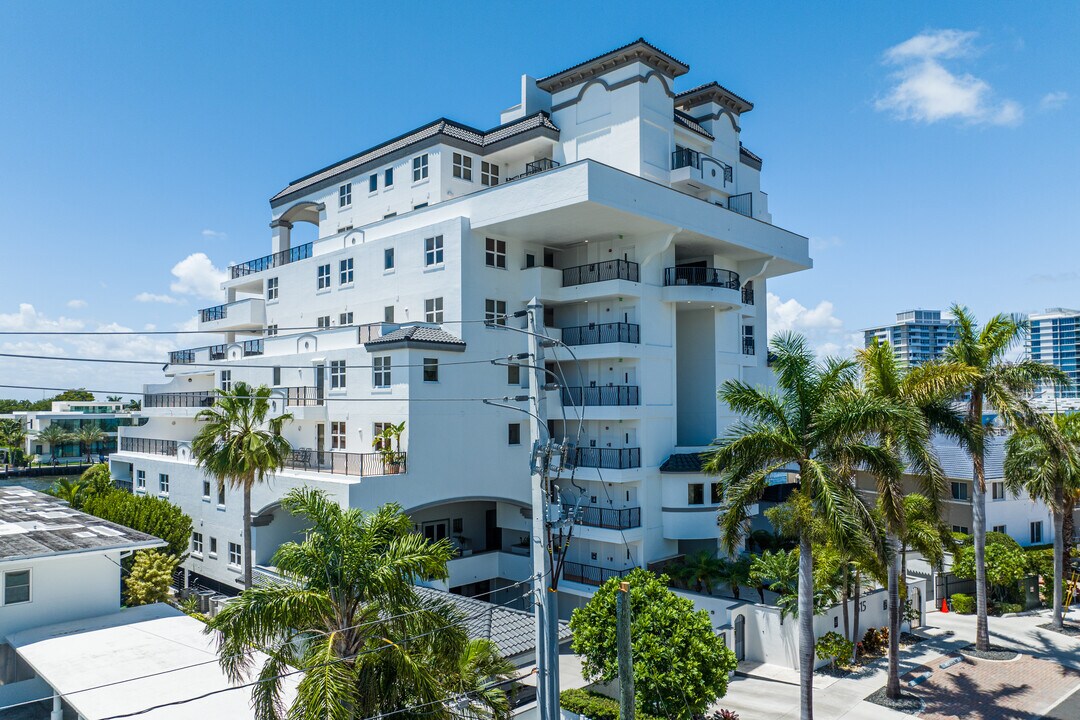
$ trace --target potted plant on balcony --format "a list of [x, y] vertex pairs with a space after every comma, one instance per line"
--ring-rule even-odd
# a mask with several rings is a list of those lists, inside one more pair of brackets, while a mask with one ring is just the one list
[[372, 442], [372, 446], [381, 456], [386, 474], [396, 474], [400, 473], [405, 454], [400, 451], [400, 438], [407, 424], [403, 421], [398, 424], [388, 423], [381, 432], [375, 435]]

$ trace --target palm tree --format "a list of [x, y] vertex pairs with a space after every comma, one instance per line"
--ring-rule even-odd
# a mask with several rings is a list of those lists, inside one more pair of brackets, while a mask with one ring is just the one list
[[56, 423], [51, 423], [36, 434], [36, 439], [49, 445], [50, 449], [50, 456], [55, 460], [58, 450], [65, 444], [72, 441], [73, 435], [61, 425]]
[[746, 418], [734, 424], [726, 436], [716, 441], [717, 449], [709, 453], [704, 465], [706, 472], [719, 475], [725, 508], [719, 519], [722, 541], [730, 554], [739, 546], [746, 530], [750, 507], [762, 497], [770, 474], [790, 465], [798, 465], [801, 481], [786, 503], [792, 509], [793, 529], [799, 541], [798, 613], [802, 719], [812, 719], [814, 647], [813, 614], [815, 589], [813, 581], [812, 524], [815, 517], [827, 525], [835, 538], [845, 541], [860, 534], [873, 537], [871, 512], [850, 481], [850, 470], [858, 466], [882, 475], [891, 472], [897, 461], [886, 451], [865, 441], [866, 436], [904, 411], [881, 399], [854, 392], [855, 368], [853, 362], [829, 358], [819, 363], [802, 335], [787, 333], [776, 336], [770, 344], [778, 392], [757, 388], [740, 381], [725, 381], [718, 394], [733, 410]]
[[90, 422], [81, 425], [75, 436], [81, 447], [85, 452], [88, 464], [92, 460], [91, 455], [94, 444], [104, 442], [106, 438], [105, 433], [97, 423]]
[[267, 654], [251, 699], [259, 720], [285, 716], [280, 704], [280, 675], [294, 668], [305, 670], [288, 717], [336, 720], [397, 714], [412, 706], [424, 706], [423, 715], [438, 720], [465, 717], [500, 720], [510, 715], [506, 693], [497, 686], [513, 670], [488, 640], [469, 640], [463, 616], [447, 602], [420, 595], [414, 584], [420, 578], [446, 578], [446, 564], [456, 552], [449, 540], [430, 541], [412, 531], [412, 522], [397, 505], [386, 505], [371, 514], [358, 509], [343, 509], [321, 492], [305, 487], [293, 490], [282, 499], [282, 508], [311, 522], [304, 542], [283, 543], [272, 560], [283, 578], [247, 590], [221, 610], [209, 623], [208, 632], [220, 631], [219, 657], [222, 668], [236, 681], [251, 664], [251, 647]]
[[740, 599], [740, 586], [749, 586], [753, 584], [750, 572], [751, 568], [751, 559], [746, 557], [741, 557], [737, 559], [724, 561], [718, 580], [725, 583], [729, 586], [732, 595], [736, 600]]
[[799, 580], [799, 550], [778, 550], [774, 552], [768, 550], [754, 557], [751, 562], [749, 572], [750, 579], [757, 584], [759, 588], [766, 588], [778, 595], [777, 605], [780, 609], [782, 617], [786, 617], [789, 613], [797, 614], [797, 604]]
[[76, 509], [80, 509], [85, 499], [88, 487], [86, 483], [78, 479], [62, 478], [54, 483], [46, 492], [55, 497], [68, 503], [71, 508]]
[[702, 550], [686, 556], [678, 570], [679, 579], [686, 583], [688, 589], [694, 589], [698, 592], [706, 592], [711, 596], [713, 585], [723, 579], [726, 562], [707, 550]]
[[199, 411], [196, 418], [204, 423], [192, 441], [192, 451], [198, 466], [217, 481], [219, 492], [227, 485], [243, 492], [243, 525], [244, 587], [250, 589], [252, 582], [251, 494], [254, 484], [263, 482], [267, 476], [283, 468], [291, 450], [290, 444], [281, 435], [282, 426], [293, 417], [287, 413], [269, 419], [271, 390], [265, 386], [254, 388], [243, 382], [237, 382], [231, 391], [219, 391], [215, 405]]
[[1054, 423], [1057, 431], [1065, 442], [1067, 452], [1062, 453], [1054, 440], [1046, 438], [1040, 428], [1024, 428], [1012, 435], [1006, 442], [1005, 475], [1005, 488], [1013, 493], [1026, 492], [1033, 501], [1040, 500], [1050, 508], [1054, 525], [1053, 538], [1054, 549], [1053, 568], [1054, 575], [1053, 610], [1053, 626], [1060, 630], [1063, 626], [1062, 592], [1064, 581], [1064, 514], [1070, 512], [1080, 488], [1080, 414], [1054, 415]]
[[1027, 322], [1002, 314], [995, 315], [980, 329], [972, 313], [965, 306], [953, 305], [950, 310], [957, 322], [957, 341], [945, 350], [945, 359], [968, 367], [973, 376], [965, 389], [969, 395], [966, 421], [970, 435], [966, 443], [973, 460], [974, 488], [972, 504], [972, 528], [976, 582], [976, 648], [985, 651], [989, 649], [987, 586], [985, 559], [986, 530], [985, 515], [985, 442], [988, 432], [983, 416], [987, 405], [995, 411], [1007, 426], [1014, 428], [1043, 425], [1047, 436], [1061, 449], [1064, 443], [1055, 434], [1052, 424], [1044, 421], [1026, 399], [1040, 383], [1051, 382], [1061, 386], [1069, 384], [1067, 376], [1057, 368], [1031, 360], [1008, 361], [1005, 356], [1027, 333]]
[[946, 552], [954, 552], [956, 544], [950, 527], [942, 519], [938, 505], [922, 494], [909, 492], [903, 499], [903, 508], [904, 522], [897, 539], [899, 543], [901, 590], [901, 605], [906, 598], [906, 556], [909, 549], [918, 552], [931, 566], [941, 567]]

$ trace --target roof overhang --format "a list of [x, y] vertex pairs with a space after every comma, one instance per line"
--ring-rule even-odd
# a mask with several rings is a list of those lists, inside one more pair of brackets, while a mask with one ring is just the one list
[[689, 66], [655, 47], [640, 37], [635, 41], [597, 57], [536, 81], [540, 89], [553, 93], [569, 88], [628, 64], [640, 62], [671, 78], [679, 77], [689, 71]]
[[688, 112], [692, 108], [712, 102], [737, 114], [741, 114], [752, 110], [754, 106], [751, 102], [739, 96], [715, 82], [711, 82], [676, 95], [675, 106], [680, 109]]

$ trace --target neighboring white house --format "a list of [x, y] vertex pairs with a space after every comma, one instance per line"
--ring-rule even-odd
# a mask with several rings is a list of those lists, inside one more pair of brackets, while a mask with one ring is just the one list
[[0, 416], [4, 419], [12, 419], [21, 423], [26, 435], [23, 451], [35, 462], [66, 461], [78, 461], [86, 456], [86, 449], [74, 438], [58, 446], [54, 447], [39, 438], [40, 433], [51, 425], [59, 425], [73, 435], [86, 425], [95, 425], [103, 431], [105, 438], [103, 442], [94, 443], [89, 450], [94, 457], [115, 451], [117, 444], [117, 428], [138, 424], [132, 409], [126, 409], [121, 402], [91, 401], [53, 401], [50, 410], [20, 411]]
[[[245, 561], [266, 567], [282, 541], [299, 538], [304, 525], [282, 511], [279, 500], [291, 487], [318, 487], [344, 506], [371, 509], [391, 500], [402, 505], [425, 536], [453, 538], [463, 553], [450, 563], [447, 587], [464, 596], [499, 590], [531, 575], [527, 539], [530, 527], [529, 415], [483, 404], [482, 399], [521, 395], [528, 375], [504, 360], [527, 350], [527, 336], [501, 327], [534, 296], [543, 303], [546, 330], [572, 348], [548, 349], [560, 361], [562, 388], [546, 395], [547, 420], [553, 435], [577, 437], [576, 411], [585, 408], [575, 476], [558, 481], [563, 502], [584, 504], [560, 583], [560, 608], [564, 618], [606, 578], [699, 548], [717, 548], [716, 501], [700, 472], [661, 473], [668, 457], [698, 453], [736, 419], [714, 392], [728, 378], [768, 384], [766, 286], [771, 278], [810, 268], [807, 238], [774, 225], [761, 183], [762, 158], [741, 145], [740, 131], [754, 105], [714, 81], [679, 90], [687, 65], [641, 39], [540, 80], [523, 76], [519, 100], [487, 131], [440, 119], [303, 176], [271, 197], [270, 254], [230, 267], [222, 304], [200, 311], [199, 329], [222, 334], [220, 344], [171, 352], [165, 382], [145, 387], [145, 426], [124, 428], [110, 463], [114, 476], [138, 492], [167, 497], [194, 518], [189, 569], [202, 584], [238, 589]], [[198, 428], [195, 414], [240, 380], [274, 388], [273, 412], [293, 414], [283, 433], [296, 450], [287, 468], [253, 491], [254, 558], [242, 557], [240, 495], [218, 489], [193, 463], [190, 444]], [[406, 422], [399, 458], [375, 453], [372, 440], [388, 424]]]

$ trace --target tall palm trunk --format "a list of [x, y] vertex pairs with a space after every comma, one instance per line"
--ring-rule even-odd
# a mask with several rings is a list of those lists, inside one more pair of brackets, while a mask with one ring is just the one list
[[1053, 614], [1052, 625], [1059, 630], [1063, 628], [1063, 609], [1064, 571], [1063, 555], [1064, 547], [1064, 516], [1062, 509], [1064, 494], [1059, 487], [1055, 492], [1058, 507], [1052, 509], [1052, 521], [1054, 526], [1053, 549], [1053, 598], [1052, 602]]
[[889, 546], [894, 555], [888, 565], [888, 576], [889, 632], [888, 669], [886, 689], [886, 696], [891, 699], [898, 699], [901, 695], [901, 689], [899, 677], [899, 665], [900, 601], [898, 563], [902, 560], [896, 550], [899, 543], [895, 534], [890, 533], [888, 538]]
[[985, 523], [986, 503], [984, 430], [982, 426], [982, 413], [983, 405], [981, 392], [973, 392], [968, 420], [979, 425], [979, 436], [978, 451], [973, 454], [974, 484], [972, 511], [973, 518], [972, 525], [974, 544], [974, 555], [976, 594], [976, 649], [983, 651], [989, 650], [987, 582], [986, 576], [985, 555], [986, 528]]
[[249, 590], [252, 586], [252, 580], [253, 574], [252, 569], [253, 555], [251, 509], [251, 483], [245, 483], [243, 490], [243, 516], [244, 588]]
[[803, 531], [800, 538], [799, 576], [798, 580], [799, 666], [801, 690], [801, 720], [813, 720], [813, 710], [814, 634], [813, 622], [814, 598], [813, 563], [811, 542], [808, 531]]
[[852, 643], [853, 641], [852, 660], [853, 664], [857, 658], [857, 642], [859, 635], [861, 583], [861, 572], [859, 568], [856, 568], [854, 578], [854, 593], [853, 626], [852, 630], [853, 634]]
[[845, 637], [852, 642], [852, 636], [849, 623], [849, 609], [850, 595], [849, 580], [850, 564], [845, 563], [844, 569], [842, 591], [842, 612]]

